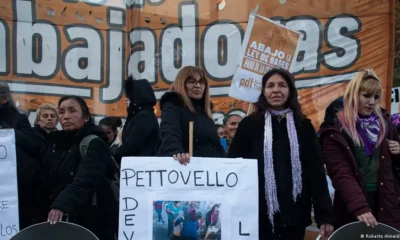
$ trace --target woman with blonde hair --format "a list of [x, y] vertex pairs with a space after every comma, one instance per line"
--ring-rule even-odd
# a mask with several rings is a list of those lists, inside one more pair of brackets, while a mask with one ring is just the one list
[[321, 139], [326, 167], [335, 189], [334, 210], [337, 220], [337, 227], [357, 220], [365, 222], [369, 226], [374, 227], [379, 222], [387, 224], [400, 230], [400, 201], [399, 180], [394, 174], [393, 164], [400, 161], [399, 157], [400, 149], [399, 139], [386, 113], [378, 105], [382, 92], [381, 82], [375, 73], [371, 70], [360, 70], [350, 82], [346, 88], [344, 98], [344, 108], [330, 118], [326, 118], [321, 127]]
[[186, 164], [190, 161], [189, 152], [189, 122], [194, 121], [193, 142], [193, 156], [200, 157], [224, 157], [224, 150], [221, 144], [213, 121], [211, 115], [211, 104], [209, 86], [208, 81], [203, 70], [197, 67], [192, 66], [188, 66], [181, 69], [178, 74], [169, 91], [163, 95], [160, 101], [160, 107], [162, 112], [160, 128], [161, 142], [158, 151], [158, 156], [172, 156], [182, 164]]

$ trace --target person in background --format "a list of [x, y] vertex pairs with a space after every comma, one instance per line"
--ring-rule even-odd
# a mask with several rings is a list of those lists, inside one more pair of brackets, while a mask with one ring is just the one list
[[39, 127], [45, 131], [47, 133], [54, 131], [57, 131], [58, 117], [57, 109], [54, 105], [46, 103], [40, 106], [37, 110], [36, 115], [35, 126]]
[[179, 201], [172, 201], [174, 202], [170, 202], [168, 206], [166, 208], [166, 212], [168, 216], [168, 231], [167, 236], [169, 239], [172, 235], [174, 226], [174, 222], [178, 217], [182, 208], [182, 203]]
[[[49, 137], [51, 132], [57, 131], [57, 126], [59, 119], [57, 109], [54, 105], [45, 103], [38, 108], [36, 112], [36, 119], [34, 123], [34, 130], [40, 142], [40, 149], [38, 149], [39, 155], [39, 161], [41, 165], [41, 169], [45, 169], [44, 157], [50, 146], [51, 141]], [[37, 215], [35, 221], [37, 223], [43, 222], [47, 220], [47, 212], [50, 201], [46, 196], [50, 195], [49, 194], [48, 189], [44, 186], [46, 186], [46, 173], [41, 171], [40, 179], [40, 183], [37, 188], [34, 189], [36, 208]]]
[[223, 125], [216, 124], [217, 132], [220, 139], [225, 138], [226, 136], [225, 126]]
[[115, 154], [115, 152], [119, 145], [118, 131], [121, 126], [122, 126], [122, 122], [121, 118], [117, 117], [106, 117], [101, 120], [100, 119], [99, 125], [105, 132], [107, 136], [108, 140], [108, 146], [109, 144], [111, 154]]
[[160, 101], [161, 115], [161, 120], [160, 129], [161, 141], [157, 155], [160, 156], [172, 156], [182, 164], [186, 164], [190, 162], [189, 149], [189, 122], [194, 121], [193, 138], [193, 156], [200, 157], [225, 157], [225, 152], [221, 145], [214, 122], [211, 115], [211, 103], [209, 85], [208, 81], [203, 70], [197, 67], [191, 66], [186, 66], [179, 71], [169, 91], [163, 95]]
[[242, 119], [243, 118], [239, 115], [234, 114], [228, 115], [224, 118], [225, 131], [226, 133], [227, 144], [226, 142], [227, 147], [226, 148], [226, 153], [227, 151], [228, 153], [231, 142], [234, 137], [239, 124]]
[[122, 143], [116, 150], [114, 156], [115, 159], [120, 166], [122, 157], [137, 156], [154, 156], [156, 148], [159, 143], [159, 125], [154, 111], [154, 107], [157, 101], [150, 83], [146, 80], [135, 80], [130, 76], [125, 82], [124, 88], [127, 99], [127, 108], [128, 116], [122, 132]]
[[[395, 132], [398, 134], [396, 135], [400, 135], [400, 114], [398, 113], [396, 113], [391, 115], [391, 120], [394, 126]], [[399, 178], [399, 190], [400, 188], [400, 161], [396, 161], [398, 162], [393, 162], [394, 172], [397, 178], [398, 180]], [[390, 137], [391, 140], [394, 137]]]
[[216, 204], [211, 208], [211, 210], [207, 212], [206, 217], [206, 232], [208, 232], [208, 228], [216, 225], [219, 221], [219, 206], [220, 205]]
[[394, 165], [400, 161], [400, 149], [399, 138], [386, 113], [378, 106], [382, 93], [382, 88], [380, 80], [372, 70], [361, 70], [355, 75], [346, 88], [344, 96], [344, 108], [330, 118], [326, 118], [321, 127], [321, 139], [325, 163], [335, 191], [335, 197], [333, 206], [337, 221], [337, 228], [351, 222], [358, 221], [366, 222], [367, 226], [375, 227], [378, 221], [400, 230], [400, 201], [399, 180], [394, 173]]
[[57, 131], [57, 126], [59, 118], [58, 116], [57, 109], [54, 105], [46, 103], [44, 104], [43, 104], [37, 109], [36, 114], [36, 119], [34, 125], [34, 129], [37, 134], [40, 138], [45, 149], [40, 150], [41, 152], [46, 151], [49, 143], [49, 138], [48, 133], [55, 131]]
[[162, 218], [162, 211], [163, 205], [163, 201], [154, 201], [153, 203], [155, 211], [156, 211], [158, 218], [158, 223], [160, 224], [164, 224], [164, 222]]
[[[60, 122], [63, 130], [50, 133], [50, 139], [53, 141], [46, 157], [47, 182], [50, 194], [51, 205], [49, 206], [48, 223], [54, 224], [60, 221], [68, 214], [68, 220], [89, 229], [101, 240], [110, 240], [115, 238], [118, 226], [118, 202], [119, 186], [116, 177], [119, 171], [118, 166], [112, 158], [107, 145], [108, 139], [102, 128], [95, 125], [86, 103], [81, 97], [73, 96], [64, 96], [59, 100], [58, 107]], [[86, 152], [81, 148], [81, 144], [88, 137], [94, 137], [87, 144]]]
[[259, 227], [259, 239], [270, 239], [297, 240], [304, 239], [306, 227], [311, 224], [311, 206], [314, 207], [315, 220], [320, 229], [322, 239], [326, 239], [333, 231], [333, 225], [332, 202], [329, 194], [324, 167], [322, 151], [315, 131], [311, 121], [304, 116], [299, 102], [294, 76], [286, 70], [280, 69], [272, 69], [262, 77], [262, 91], [256, 104], [255, 112], [241, 121], [237, 130], [227, 157], [238, 158], [257, 159], [259, 174]]
[[[199, 227], [198, 220], [202, 217], [201, 213], [200, 213], [195, 210], [188, 210], [184, 211], [184, 216], [180, 217], [177, 218], [174, 223], [174, 226], [182, 226], [179, 239], [184, 240], [198, 240], [198, 231]], [[173, 240], [173, 238], [170, 239]]]
[[399, 136], [400, 132], [400, 115], [399, 113], [395, 113], [393, 114], [392, 114], [390, 118], [394, 127], [395, 127], [395, 130]]
[[225, 152], [227, 148], [227, 144], [226, 133], [225, 126], [221, 125], [216, 125], [217, 128], [217, 132], [220, 139], [220, 143], [224, 150]]
[[36, 222], [37, 214], [36, 210], [37, 206], [37, 202], [31, 200], [35, 198], [35, 191], [40, 185], [39, 179], [40, 179], [41, 168], [39, 158], [40, 156], [38, 150], [42, 148], [38, 137], [33, 130], [26, 115], [20, 113], [16, 106], [9, 87], [7, 83], [1, 80], [0, 85], [0, 129], [13, 129], [15, 133], [15, 140], [17, 169], [18, 191], [19, 222], [21, 230], [30, 226]]

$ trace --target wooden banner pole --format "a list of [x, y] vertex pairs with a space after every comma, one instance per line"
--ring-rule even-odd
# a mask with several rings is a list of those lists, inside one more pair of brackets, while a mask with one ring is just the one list
[[195, 122], [191, 121], [189, 123], [189, 154], [191, 158], [193, 155], [193, 133], [194, 123]]

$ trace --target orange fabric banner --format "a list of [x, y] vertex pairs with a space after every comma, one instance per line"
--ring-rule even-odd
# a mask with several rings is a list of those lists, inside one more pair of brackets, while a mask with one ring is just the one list
[[[384, 95], [382, 102], [383, 107], [389, 106], [394, 52], [394, 0], [378, 0], [355, 1], [276, 0], [272, 1], [212, 0], [199, 1], [161, 0], [52, 0], [16, 1], [7, 0], [1, 2], [0, 21], [0, 80], [8, 81], [20, 108], [32, 113], [43, 102], [56, 103], [61, 95], [74, 94], [85, 97], [95, 115], [126, 116], [126, 110], [123, 97], [122, 81], [130, 74], [137, 78], [145, 78], [153, 85], [158, 99], [167, 90], [180, 68], [187, 65], [200, 66], [205, 70], [210, 81], [216, 121], [221, 123], [223, 114], [235, 111], [245, 114], [248, 103], [227, 97], [231, 80], [238, 61], [238, 56], [250, 12], [256, 10], [257, 14], [269, 18], [303, 34], [295, 57], [296, 65], [294, 70], [304, 113], [311, 118], [316, 128], [320, 125], [326, 106], [334, 99], [342, 94], [346, 83], [358, 68], [373, 68], [383, 81]], [[156, 115], [161, 113], [156, 109]]]

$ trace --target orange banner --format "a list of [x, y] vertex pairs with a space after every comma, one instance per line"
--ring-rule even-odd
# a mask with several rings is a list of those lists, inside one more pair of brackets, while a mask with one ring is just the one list
[[31, 1], [15, 0], [5, 0], [0, 3], [0, 79], [9, 83], [20, 108], [26, 110], [34, 118], [33, 111], [44, 102], [56, 104], [61, 95], [75, 94], [85, 98], [96, 115], [126, 116], [126, 111], [123, 99], [122, 81], [130, 74], [137, 78], [147, 79], [153, 86], [158, 99], [167, 90], [180, 68], [187, 65], [200, 66], [205, 70], [210, 81], [216, 121], [221, 122], [224, 114], [234, 111], [245, 114], [248, 103], [227, 97], [231, 80], [238, 62], [238, 56], [250, 12], [254, 10], [260, 15], [271, 19], [303, 34], [294, 58], [296, 62], [294, 70], [300, 94], [300, 100], [305, 114], [312, 119], [316, 128], [320, 125], [326, 106], [334, 99], [342, 94], [346, 84], [356, 70], [362, 68], [373, 68], [383, 81], [384, 95], [382, 106], [387, 108], [390, 103], [391, 83], [394, 49], [394, 0], [367, 0], [363, 1], [331, 0], [324, 1], [308, 0], [276, 0], [272, 1], [214, 0], [194, 1], [166, 0], [35, 0]]
[[293, 61], [301, 34], [292, 30], [281, 24], [276, 23], [269, 19], [251, 12], [246, 31], [239, 56], [239, 64], [232, 79], [229, 96], [234, 98], [252, 103], [257, 102], [259, 96], [262, 91], [262, 79], [265, 73], [269, 71], [273, 68], [282, 68], [290, 71]]

